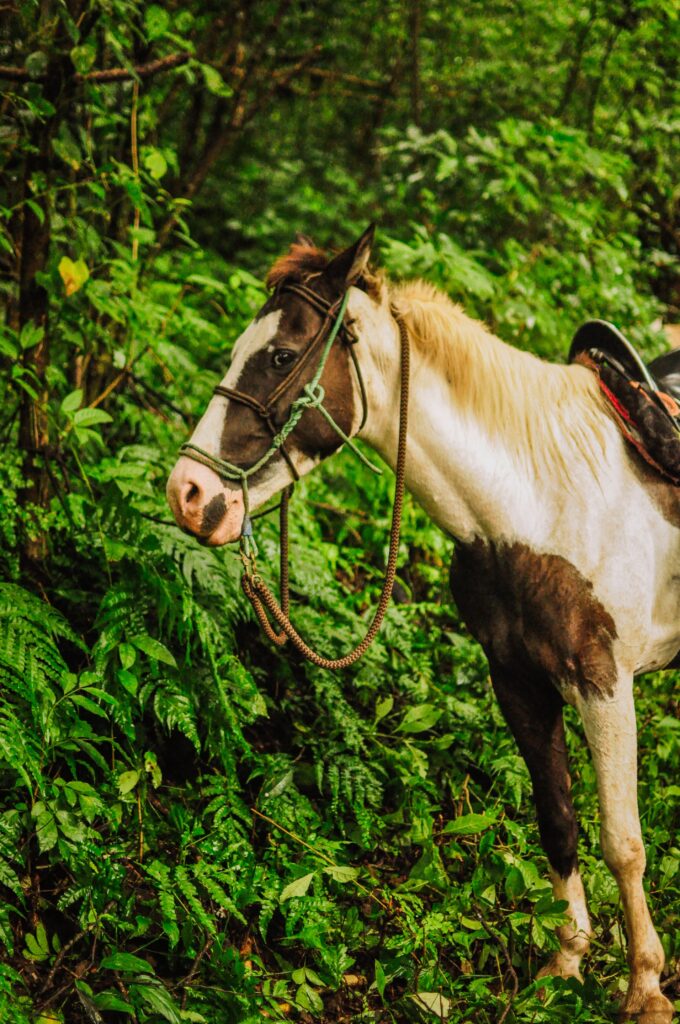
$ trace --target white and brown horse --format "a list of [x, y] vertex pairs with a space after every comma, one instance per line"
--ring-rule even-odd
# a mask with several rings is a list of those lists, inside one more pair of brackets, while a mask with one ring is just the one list
[[[349, 291], [347, 312], [368, 397], [365, 424], [358, 378], [343, 340], [333, 345], [322, 375], [326, 406], [345, 433], [359, 436], [394, 466], [397, 439], [400, 368], [398, 328], [391, 309], [398, 310], [410, 336], [412, 368], [406, 480], [408, 488], [440, 527], [456, 539], [450, 586], [464, 619], [486, 653], [496, 696], [531, 773], [542, 842], [550, 864], [555, 897], [568, 900], [571, 924], [560, 929], [561, 948], [542, 972], [577, 977], [592, 932], [577, 860], [577, 826], [571, 798], [562, 710], [566, 701], [581, 714], [597, 774], [603, 855], [620, 888], [627, 929], [631, 978], [622, 1013], [648, 1024], [668, 1024], [673, 1012], [658, 983], [665, 959], [649, 913], [643, 885], [645, 857], [637, 805], [637, 752], [633, 677], [669, 665], [680, 649], [680, 501], [678, 489], [655, 475], [625, 443], [604, 403], [594, 375], [581, 365], [553, 365], [505, 344], [430, 285], [418, 281], [395, 285], [368, 272], [371, 229], [354, 245], [330, 261], [306, 239], [300, 239], [269, 273], [272, 296], [237, 342], [223, 386], [254, 397], [252, 407], [219, 395], [213, 397], [191, 440], [194, 445], [242, 468], [254, 465], [272, 443], [271, 429], [285, 422], [292, 403], [315, 370], [306, 365], [290, 390], [280, 386], [323, 323], [322, 311], [283, 285], [297, 281], [332, 305]], [[242, 489], [185, 455], [179, 459], [168, 482], [167, 496], [178, 524], [208, 544], [221, 545], [239, 538], [244, 515]], [[340, 438], [316, 409], [307, 409], [286, 441], [286, 454], [277, 453], [250, 481], [250, 504], [254, 509], [340, 447]], [[254, 408], [275, 391], [279, 397], [269, 426]]]

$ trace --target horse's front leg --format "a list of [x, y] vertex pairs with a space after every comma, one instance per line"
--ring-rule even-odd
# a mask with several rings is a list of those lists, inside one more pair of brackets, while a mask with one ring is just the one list
[[643, 883], [646, 860], [639, 819], [637, 799], [637, 734], [631, 677], [619, 679], [614, 695], [610, 698], [595, 693], [579, 697], [577, 701], [596, 770], [601, 818], [601, 843], [604, 860], [616, 879], [622, 899], [628, 942], [628, 960], [631, 970], [630, 984], [621, 1009], [623, 1020], [637, 1019], [642, 1024], [669, 1024], [673, 1015], [673, 1005], [661, 993], [659, 980], [664, 964], [664, 954], [649, 913]]
[[549, 861], [555, 899], [568, 900], [571, 923], [558, 929], [560, 949], [540, 972], [539, 976], [552, 975], [581, 978], [580, 961], [588, 949], [591, 930], [584, 891], [577, 863], [577, 824], [570, 792], [570, 780], [562, 711], [564, 702], [547, 675], [536, 672], [514, 672], [490, 660], [492, 683], [501, 708], [527, 764], [532, 781], [541, 841]]

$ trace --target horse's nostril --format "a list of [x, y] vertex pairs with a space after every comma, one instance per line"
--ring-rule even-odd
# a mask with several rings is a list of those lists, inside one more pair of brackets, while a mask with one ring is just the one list
[[185, 495], [185, 501], [186, 505], [190, 505], [199, 495], [200, 491], [199, 487], [195, 484], [191, 483]]

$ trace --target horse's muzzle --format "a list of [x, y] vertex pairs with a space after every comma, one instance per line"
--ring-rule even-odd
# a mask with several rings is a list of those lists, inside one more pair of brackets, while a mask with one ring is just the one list
[[201, 542], [210, 546], [219, 546], [238, 539], [240, 535], [244, 513], [243, 495], [240, 488], [229, 489], [213, 470], [186, 457], [179, 458], [168, 480], [166, 491], [169, 504], [178, 526], [197, 537]]

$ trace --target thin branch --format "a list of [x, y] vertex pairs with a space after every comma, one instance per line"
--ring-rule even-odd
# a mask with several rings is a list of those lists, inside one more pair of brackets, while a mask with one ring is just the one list
[[[251, 813], [270, 824], [274, 826], [298, 843], [309, 850], [317, 857], [326, 862], [329, 866], [338, 867], [334, 860], [326, 854], [317, 849], [295, 833], [289, 830], [274, 819], [261, 812], [254, 807], [250, 807]], [[364, 892], [368, 898], [374, 900], [384, 911], [389, 911], [390, 907], [386, 904], [376, 895], [374, 890], [370, 890], [355, 878], [353, 881], [357, 888]]]
[[512, 981], [512, 990], [502, 1013], [498, 1020], [498, 1024], [503, 1024], [509, 1014], [516, 996], [519, 990], [519, 979], [513, 964], [511, 955], [507, 945], [501, 933], [496, 929], [490, 926], [477, 904], [474, 904], [474, 913], [484, 929], [487, 933], [500, 947], [506, 962], [507, 969]]
[[[184, 51], [153, 60], [145, 64], [127, 68], [122, 67], [97, 70], [84, 74], [76, 72], [73, 76], [73, 80], [79, 83], [85, 82], [106, 83], [148, 78], [160, 72], [186, 64], [194, 55], [188, 51]], [[34, 81], [39, 82], [45, 81], [47, 76], [43, 75], [32, 76], [26, 68], [14, 67], [7, 65], [0, 65], [0, 78], [20, 82]]]
[[660, 986], [662, 990], [664, 990], [671, 987], [679, 981], [680, 981], [680, 969], [673, 974], [668, 977], [661, 982]]
[[[220, 122], [226, 110], [226, 106], [221, 104], [216, 107], [212, 125], [208, 133], [208, 142], [187, 180], [183, 183], [178, 198], [185, 200], [193, 200], [203, 184], [211, 168], [221, 156], [228, 144], [258, 113], [278, 88], [284, 87], [305, 69], [311, 60], [315, 59], [323, 48], [321, 44], [317, 44], [295, 64], [284, 72], [270, 75], [268, 80], [269, 86], [246, 107], [243, 94], [247, 73], [240, 79], [240, 84], [235, 94], [232, 110], [228, 120], [220, 127]], [[165, 246], [179, 216], [179, 211], [175, 210], [167, 218], [157, 233], [157, 239], [153, 252], [154, 256]]]
[[138, 78], [143, 79], [172, 68], [180, 66], [188, 62], [194, 56], [188, 50], [156, 59], [146, 64], [137, 66], [132, 69], [116, 68], [90, 72], [84, 75], [76, 75], [76, 79], [80, 81], [109, 82]]
[[[45, 993], [51, 986], [60, 967], [65, 957], [75, 945], [91, 931], [99, 925], [101, 918], [110, 911], [116, 902], [112, 900], [106, 904], [101, 913], [97, 918], [74, 936], [64, 945], [58, 953], [41, 990], [41, 994]], [[54, 993], [43, 1005], [43, 1008], [53, 1001], [58, 993]]]
[[[130, 123], [131, 153], [132, 167], [135, 180], [139, 183], [138, 131], [139, 81], [134, 81]], [[133, 262], [137, 263], [139, 248], [140, 206], [135, 203], [133, 222], [133, 232], [131, 257]]]
[[[378, 90], [388, 88], [390, 84], [389, 80], [377, 80], [361, 77], [353, 74], [327, 69], [315, 67], [310, 67], [305, 72], [310, 78], [314, 78], [322, 80], [337, 81], [363, 88]], [[275, 73], [275, 77], [280, 78], [286, 72], [280, 71]]]
[[198, 971], [201, 961], [209, 951], [214, 940], [212, 936], [209, 936], [201, 949], [196, 956], [189, 973], [177, 984], [183, 986], [184, 990], [181, 1002], [181, 1009], [185, 1011], [188, 995], [188, 990]]

